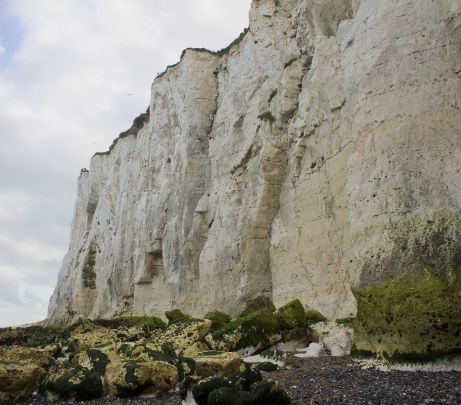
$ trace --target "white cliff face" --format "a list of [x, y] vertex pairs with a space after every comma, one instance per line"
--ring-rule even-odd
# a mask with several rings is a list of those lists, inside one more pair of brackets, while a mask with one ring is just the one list
[[250, 14], [250, 27], [243, 39], [221, 55], [201, 50], [187, 50], [179, 63], [154, 80], [149, 116], [117, 141], [108, 153], [93, 156], [90, 171], [81, 173], [70, 244], [49, 309], [50, 320], [68, 322], [79, 316], [94, 318], [126, 314], [158, 314], [175, 307], [197, 316], [218, 308], [233, 315], [258, 294], [267, 294], [280, 306], [295, 297], [333, 319], [352, 316], [356, 309], [351, 288], [361, 288], [423, 267], [460, 269], [461, 179], [461, 22], [459, 1], [349, 0], [254, 0]]

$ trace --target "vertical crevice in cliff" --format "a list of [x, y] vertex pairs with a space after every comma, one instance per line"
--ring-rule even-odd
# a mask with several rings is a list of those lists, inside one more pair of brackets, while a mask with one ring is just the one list
[[[207, 127], [203, 136], [200, 140], [201, 146], [201, 152], [206, 162], [202, 171], [203, 182], [202, 193], [194, 208], [191, 220], [191, 225], [184, 244], [184, 256], [189, 270], [188, 274], [183, 274], [183, 284], [185, 288], [192, 282], [198, 282], [200, 278], [200, 256], [208, 238], [209, 233], [213, 219], [210, 214], [209, 206], [211, 179], [211, 160], [209, 150], [210, 137], [213, 129], [218, 108], [219, 92], [219, 73], [222, 66], [222, 57], [220, 54], [220, 66], [213, 71], [211, 79], [213, 79], [215, 84], [214, 89], [215, 94], [213, 103], [213, 108], [209, 116], [209, 121]], [[240, 39], [245, 35], [247, 31], [244, 32]]]

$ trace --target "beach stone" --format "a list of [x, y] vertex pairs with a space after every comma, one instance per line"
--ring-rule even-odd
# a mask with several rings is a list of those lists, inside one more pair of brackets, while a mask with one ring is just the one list
[[247, 315], [234, 319], [222, 328], [209, 334], [205, 338], [206, 342], [213, 350], [226, 351], [238, 351], [242, 356], [251, 355], [276, 343], [282, 340], [282, 329], [279, 318], [273, 313], [272, 308], [247, 312]]
[[22, 362], [26, 361], [27, 363], [36, 364], [42, 367], [52, 363], [53, 361], [53, 356], [57, 354], [60, 350], [59, 346], [55, 345], [42, 348], [25, 347], [23, 346], [14, 345], [12, 346], [0, 346], [0, 360], [3, 361], [18, 362]]
[[227, 377], [239, 369], [241, 361], [239, 354], [235, 352], [206, 351], [192, 357], [195, 362], [195, 375], [202, 377]]
[[44, 372], [44, 371], [39, 365], [25, 361], [8, 361], [0, 357], [0, 401], [13, 401], [29, 397], [33, 392], [37, 390], [39, 381]]
[[41, 385], [41, 391], [47, 394], [48, 400], [68, 399], [72, 399], [79, 401], [94, 399], [101, 397], [103, 393], [103, 388], [101, 375], [94, 371], [88, 369], [79, 365], [68, 364], [53, 368], [47, 371], [46, 376]]
[[202, 352], [205, 352], [209, 350], [209, 348], [207, 344], [203, 342], [195, 342], [193, 345], [186, 349], [183, 353], [184, 357], [193, 357], [197, 355]]
[[272, 381], [260, 381], [252, 385], [249, 391], [240, 391], [227, 387], [220, 388], [211, 392], [208, 399], [208, 405], [256, 405], [260, 404], [283, 405], [290, 405], [291, 401], [286, 392], [282, 390], [276, 382]]
[[151, 361], [147, 362], [130, 360], [110, 363], [106, 368], [104, 378], [107, 394], [112, 397], [119, 396], [137, 396], [141, 394], [152, 394], [170, 391], [175, 387], [178, 381], [178, 371], [176, 367], [166, 362], [160, 361]]
[[157, 338], [155, 343], [161, 344], [168, 343], [172, 345], [177, 353], [180, 354], [191, 347], [196, 343], [201, 341], [207, 335], [211, 328], [212, 321], [207, 319], [201, 320], [179, 321], [168, 326], [166, 330]]
[[305, 325], [306, 317], [305, 309], [300, 301], [297, 299], [292, 301], [291, 301], [283, 306], [277, 311], [277, 316], [282, 320], [282, 325], [288, 329], [292, 329], [296, 327], [303, 326]]

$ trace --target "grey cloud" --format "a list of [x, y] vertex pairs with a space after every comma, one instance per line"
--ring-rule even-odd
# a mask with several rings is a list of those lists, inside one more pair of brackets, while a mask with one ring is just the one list
[[130, 126], [133, 118], [145, 109], [149, 101], [150, 87], [154, 77], [168, 65], [176, 62], [185, 47], [223, 48], [235, 38], [246, 25], [250, 0], [132, 0], [71, 0], [64, 2], [44, 0], [6, 0], [4, 4], [9, 14], [22, 28], [20, 46], [13, 55], [0, 52], [0, 249], [0, 326], [39, 320], [45, 316], [48, 299], [55, 283], [61, 260], [66, 251], [79, 169], [89, 166], [89, 159], [94, 152], [106, 150], [115, 137]]

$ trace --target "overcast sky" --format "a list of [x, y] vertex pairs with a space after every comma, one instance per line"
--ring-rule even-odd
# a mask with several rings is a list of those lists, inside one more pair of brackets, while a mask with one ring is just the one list
[[132, 121], [140, 112], [144, 112], [149, 102], [150, 86], [155, 76], [170, 64], [176, 63], [182, 50], [187, 47], [204, 47], [215, 50], [225, 47], [248, 25], [249, 0], [0, 0], [0, 327], [37, 321], [45, 317], [49, 298], [55, 285], [62, 259], [67, 249], [76, 191], [76, 181], [81, 168], [88, 167], [93, 152], [106, 150], [118, 133], [130, 127]]

